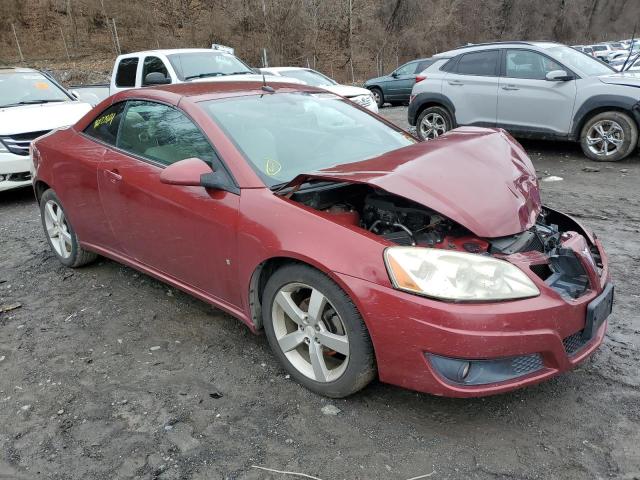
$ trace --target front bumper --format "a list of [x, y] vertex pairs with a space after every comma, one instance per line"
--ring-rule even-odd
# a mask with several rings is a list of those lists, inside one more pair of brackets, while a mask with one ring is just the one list
[[[501, 393], [537, 383], [571, 369], [591, 355], [603, 341], [607, 324], [606, 320], [587, 342], [578, 344], [573, 340], [585, 328], [588, 304], [602, 292], [602, 286], [574, 300], [567, 300], [548, 288], [541, 287], [541, 295], [535, 298], [515, 301], [480, 304], [451, 304], [413, 295], [349, 276], [338, 274], [343, 284], [350, 290], [367, 325], [373, 342], [381, 381], [417, 391], [452, 397], [472, 397]], [[447, 380], [434, 367], [431, 355], [456, 359], [491, 360], [538, 355], [542, 360], [540, 367], [534, 371], [506, 381], [479, 385], [460, 385]]]
[[31, 185], [31, 178], [30, 169], [31, 161], [29, 156], [16, 155], [9, 152], [0, 152], [0, 191], [3, 191]]

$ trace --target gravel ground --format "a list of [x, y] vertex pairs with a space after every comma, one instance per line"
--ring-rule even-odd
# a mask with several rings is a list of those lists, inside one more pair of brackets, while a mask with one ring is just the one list
[[[271, 355], [263, 336], [254, 336], [235, 319], [131, 269], [107, 260], [74, 271], [57, 263], [44, 240], [37, 208], [30, 190], [0, 193], [0, 306], [21, 306], [0, 314], [0, 478], [106, 479], [121, 478], [202, 479], [283, 479], [295, 477], [259, 470], [253, 465], [304, 473], [324, 479], [406, 479], [422, 475], [431, 479], [640, 479], [640, 371], [637, 360], [640, 343], [640, 281], [637, 274], [640, 263], [640, 205], [638, 156], [616, 165], [595, 164], [584, 159], [574, 144], [531, 142], [525, 144], [541, 176], [558, 175], [563, 181], [541, 183], [546, 203], [576, 215], [598, 232], [609, 252], [618, 295], [606, 341], [596, 355], [572, 372], [538, 386], [491, 398], [464, 400], [438, 398], [376, 383], [348, 400], [331, 401], [312, 394], [289, 379]], [[405, 108], [386, 108], [381, 112], [402, 126], [407, 121]], [[322, 413], [328, 404], [340, 410], [335, 416]]]

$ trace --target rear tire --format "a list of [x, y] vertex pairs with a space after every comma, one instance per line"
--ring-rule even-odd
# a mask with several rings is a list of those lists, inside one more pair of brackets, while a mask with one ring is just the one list
[[447, 109], [439, 106], [433, 106], [427, 108], [421, 112], [416, 123], [416, 131], [419, 138], [424, 141], [434, 139], [454, 128], [454, 125], [452, 116]]
[[384, 104], [385, 100], [384, 101], [384, 96], [380, 88], [374, 87], [376, 88], [371, 88], [370, 90], [373, 95], [377, 105], [379, 109], [380, 107], [381, 109]]
[[634, 120], [625, 113], [617, 111], [609, 111], [597, 114], [587, 120], [581, 131], [580, 138], [580, 144], [585, 155], [594, 161], [607, 162], [613, 162], [621, 160], [631, 154], [636, 147], [638, 139], [638, 128]]
[[289, 264], [277, 270], [268, 280], [263, 295], [262, 307], [263, 323], [267, 339], [276, 357], [293, 378], [311, 391], [331, 398], [342, 398], [359, 391], [372, 381], [376, 375], [375, 357], [369, 333], [356, 307], [347, 294], [329, 278], [314, 268], [301, 264]]
[[92, 262], [97, 258], [97, 254], [83, 249], [80, 245], [78, 238], [72, 226], [67, 217], [60, 201], [52, 189], [48, 189], [42, 195], [40, 199], [40, 208], [42, 224], [49, 244], [52, 250], [60, 262], [67, 267], [76, 268]]

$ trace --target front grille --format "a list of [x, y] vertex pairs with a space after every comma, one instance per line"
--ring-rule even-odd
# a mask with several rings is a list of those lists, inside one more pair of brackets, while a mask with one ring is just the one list
[[4, 175], [0, 174], [0, 181], [4, 181], [21, 182], [31, 180], [31, 176], [30, 172], [22, 172], [18, 173], [6, 174]]
[[29, 147], [32, 141], [41, 136], [47, 134], [49, 130], [33, 132], [0, 137], [0, 139], [9, 151], [17, 155], [27, 156], [29, 153]]
[[566, 353], [570, 356], [575, 354], [585, 346], [589, 342], [583, 336], [583, 331], [579, 331], [563, 339], [563, 343]]
[[513, 372], [519, 375], [523, 375], [541, 369], [543, 366], [543, 361], [541, 355], [537, 353], [529, 355], [514, 357], [512, 361], [512, 366]]

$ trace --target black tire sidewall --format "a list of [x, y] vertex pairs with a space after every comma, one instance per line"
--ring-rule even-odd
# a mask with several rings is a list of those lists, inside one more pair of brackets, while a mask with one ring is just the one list
[[[371, 342], [366, 327], [357, 309], [346, 293], [328, 277], [314, 268], [301, 264], [290, 264], [279, 269], [270, 277], [265, 287], [262, 300], [262, 312], [264, 329], [267, 339], [274, 354], [290, 375], [298, 382], [310, 390], [325, 396], [336, 398], [341, 398], [350, 395], [363, 388], [375, 377], [375, 364]], [[296, 282], [303, 283], [318, 289], [324, 294], [340, 316], [348, 334], [349, 342], [349, 358], [346, 370], [336, 381], [324, 383], [318, 382], [307, 377], [294, 367], [280, 348], [276, 339], [271, 314], [275, 295], [285, 285]]]
[[[635, 150], [638, 139], [638, 129], [633, 119], [628, 115], [624, 113], [616, 111], [609, 111], [600, 113], [590, 118], [584, 125], [580, 134], [580, 144], [583, 152], [589, 159], [600, 162], [614, 162], [619, 161], [627, 157]], [[587, 133], [593, 124], [603, 120], [612, 120], [620, 124], [624, 132], [625, 140], [622, 149], [615, 155], [608, 157], [603, 157], [596, 155], [589, 151], [586, 141]]]
[[380, 100], [376, 101], [378, 108], [382, 108], [385, 102], [384, 97], [384, 96], [381, 89], [377, 87], [375, 87], [370, 89], [372, 93], [376, 93], [379, 95], [379, 99]]
[[438, 106], [433, 106], [425, 109], [421, 112], [416, 123], [416, 135], [423, 141], [430, 140], [423, 138], [420, 134], [420, 126], [425, 116], [431, 113], [437, 113], [443, 117], [447, 128], [447, 132], [454, 128], [452, 117], [448, 110], [446, 108]]
[[[40, 207], [41, 221], [44, 233], [51, 250], [59, 261], [64, 265], [68, 267], [72, 267], [75, 265], [79, 252], [78, 240], [74, 230], [67, 216], [66, 210], [57, 196], [52, 189], [47, 189], [42, 195], [40, 201]], [[52, 244], [47, 231], [45, 220], [45, 213], [44, 211], [46, 203], [50, 200], [55, 201], [63, 211], [65, 215], [66, 224], [71, 237], [71, 255], [67, 258], [60, 256], [56, 251]]]

